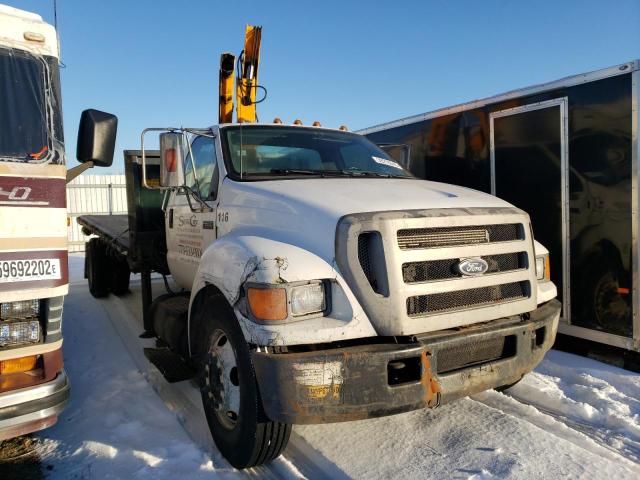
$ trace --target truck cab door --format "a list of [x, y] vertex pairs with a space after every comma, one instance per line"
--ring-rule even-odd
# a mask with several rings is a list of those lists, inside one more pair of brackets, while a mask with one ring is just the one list
[[[219, 169], [217, 160], [216, 139], [208, 136], [196, 136], [191, 144], [192, 160], [189, 152], [184, 160], [185, 183], [191, 192], [184, 189], [171, 192], [165, 214], [165, 223], [167, 246], [167, 262], [174, 280], [184, 289], [191, 289], [204, 249], [215, 240], [215, 221], [219, 176]], [[209, 208], [200, 203], [195, 195], [199, 196]]]

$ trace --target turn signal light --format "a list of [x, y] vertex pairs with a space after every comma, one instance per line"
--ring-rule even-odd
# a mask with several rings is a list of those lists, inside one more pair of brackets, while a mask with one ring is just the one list
[[545, 258], [545, 278], [546, 280], [550, 280], [550, 257], [548, 254]]
[[248, 288], [247, 295], [249, 306], [254, 317], [259, 320], [266, 321], [279, 321], [287, 319], [287, 301], [286, 290], [282, 288]]
[[37, 360], [37, 355], [32, 355], [34, 356], [29, 356], [6, 360], [0, 361], [0, 375], [25, 372], [32, 370], [36, 368]]

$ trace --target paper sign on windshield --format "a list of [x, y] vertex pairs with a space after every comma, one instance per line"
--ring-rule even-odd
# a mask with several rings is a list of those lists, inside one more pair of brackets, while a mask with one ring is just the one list
[[402, 167], [394, 161], [374, 156], [372, 156], [372, 158], [376, 163], [388, 166], [394, 168], [401, 169], [402, 171]]

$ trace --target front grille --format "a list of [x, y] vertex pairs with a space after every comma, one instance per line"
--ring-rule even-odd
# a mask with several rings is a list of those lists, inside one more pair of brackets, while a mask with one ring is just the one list
[[[459, 258], [450, 259], [404, 263], [402, 266], [403, 279], [405, 283], [414, 283], [459, 278], [463, 276], [455, 270], [455, 266], [460, 262]], [[486, 261], [489, 267], [486, 274], [495, 273], [502, 273], [521, 269], [527, 267], [527, 256], [526, 251], [506, 254], [490, 255], [479, 257]]]
[[410, 249], [427, 248], [448, 247], [520, 240], [524, 239], [524, 230], [521, 224], [498, 224], [496, 225], [466, 226], [424, 228], [403, 229], [397, 231], [398, 246], [402, 249]]
[[406, 304], [407, 314], [410, 316], [418, 316], [444, 313], [448, 311], [452, 311], [461, 310], [470, 307], [478, 307], [487, 304], [494, 304], [516, 300], [528, 297], [529, 293], [529, 282], [514, 282], [500, 285], [460, 290], [451, 292], [414, 296], [407, 298]]
[[516, 352], [516, 340], [515, 336], [511, 335], [506, 337], [491, 338], [465, 343], [444, 348], [437, 351], [436, 358], [437, 366], [436, 370], [438, 374], [442, 374], [497, 360], [514, 356]]

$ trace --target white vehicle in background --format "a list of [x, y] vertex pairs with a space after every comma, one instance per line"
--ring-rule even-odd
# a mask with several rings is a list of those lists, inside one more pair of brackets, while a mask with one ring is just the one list
[[[158, 348], [144, 351], [170, 382], [200, 376], [204, 409], [216, 444], [234, 466], [243, 468], [269, 461], [279, 455], [287, 444], [292, 424], [335, 422], [383, 416], [441, 404], [479, 391], [513, 385], [539, 363], [555, 339], [561, 305], [549, 277], [548, 252], [534, 240], [528, 214], [495, 197], [465, 188], [417, 179], [365, 137], [344, 131], [315, 127], [249, 124], [224, 124], [205, 129], [170, 129], [159, 135], [161, 151], [125, 151], [129, 216], [80, 216], [85, 233], [98, 235], [88, 243], [85, 271], [95, 297], [127, 291], [129, 270], [143, 272], [143, 307], [146, 335], [158, 337]], [[163, 294], [151, 303], [150, 271], [169, 274], [185, 292]], [[149, 218], [157, 219], [155, 225], [140, 223]]]
[[94, 151], [89, 152], [79, 143], [79, 156], [86, 155], [84, 164], [68, 172], [65, 166], [59, 72], [59, 54], [56, 30], [38, 15], [0, 4], [0, 155], [0, 440], [6, 439], [43, 429], [55, 423], [69, 396], [69, 383], [63, 368], [62, 342], [62, 317], [64, 296], [68, 293], [66, 182], [92, 165], [104, 165], [99, 157], [112, 158], [115, 139], [116, 118], [98, 111], [85, 111], [81, 124], [82, 139], [93, 139], [96, 125], [102, 123], [103, 137], [93, 143]]
[[[130, 271], [142, 273], [143, 337], [157, 338], [156, 348], [145, 348], [145, 354], [170, 383], [199, 376], [203, 405], [212, 436], [223, 455], [237, 468], [251, 467], [277, 458], [287, 445], [293, 424], [336, 422], [378, 417], [437, 405], [487, 389], [510, 387], [536, 366], [555, 340], [561, 306], [550, 276], [548, 251], [535, 242], [528, 214], [497, 198], [471, 189], [417, 179], [380, 148], [361, 135], [312, 125], [258, 124], [255, 111], [261, 28], [247, 25], [235, 88], [237, 123], [232, 123], [234, 56], [228, 53], [221, 56], [219, 126], [202, 129], [147, 129], [142, 133], [141, 151], [125, 151], [128, 215], [78, 217], [84, 233], [97, 235], [88, 242], [85, 269], [91, 293], [97, 297], [128, 292]], [[151, 271], [171, 276], [183, 291], [174, 293], [165, 278], [167, 293], [152, 300]], [[143, 142], [148, 131], [159, 131], [160, 152], [146, 150]], [[87, 139], [88, 150], [95, 139]]]

